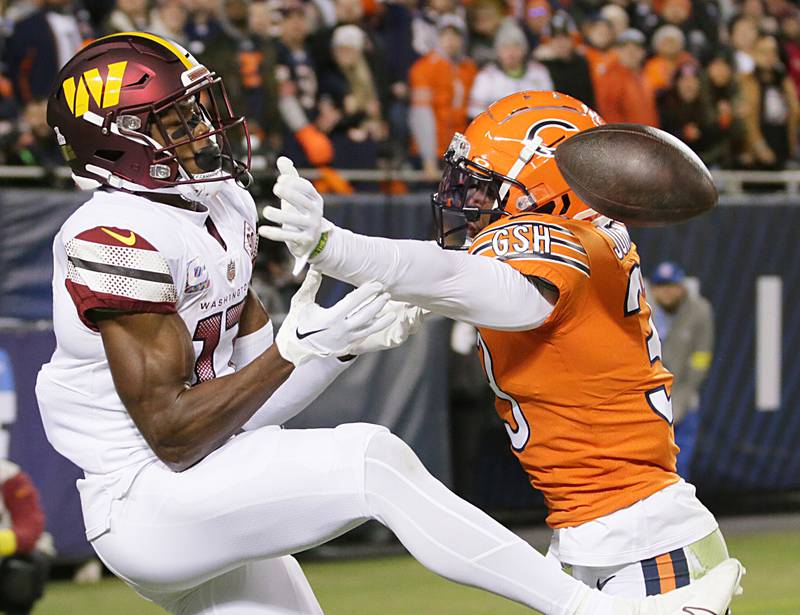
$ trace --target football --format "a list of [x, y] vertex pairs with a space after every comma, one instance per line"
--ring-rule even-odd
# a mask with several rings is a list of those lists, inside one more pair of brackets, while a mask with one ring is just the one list
[[675, 137], [657, 128], [636, 124], [607, 124], [580, 132], [563, 142], [555, 151], [556, 163], [566, 182], [587, 205], [606, 216], [632, 226], [658, 226], [684, 221], [708, 211], [717, 203], [718, 195], [711, 174], [698, 156], [685, 144]]

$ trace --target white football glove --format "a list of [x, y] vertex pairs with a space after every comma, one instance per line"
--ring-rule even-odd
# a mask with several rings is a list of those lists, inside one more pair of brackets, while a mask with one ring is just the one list
[[292, 161], [286, 157], [279, 157], [276, 164], [280, 173], [272, 192], [281, 199], [281, 209], [267, 205], [262, 211], [263, 217], [282, 226], [263, 226], [259, 227], [259, 234], [267, 239], [285, 242], [295, 258], [293, 274], [298, 275], [307, 262], [309, 257], [319, 243], [323, 233], [332, 229], [333, 225], [323, 218], [323, 199], [311, 182], [299, 176]]
[[405, 302], [395, 301], [389, 301], [379, 313], [379, 315], [392, 314], [396, 318], [392, 324], [357, 343], [351, 349], [351, 354], [363, 354], [393, 348], [402, 344], [412, 335], [418, 331], [424, 318], [430, 311]]
[[282, 357], [297, 366], [315, 357], [342, 356], [356, 354], [353, 349], [362, 341], [392, 325], [397, 315], [392, 313], [381, 313], [389, 300], [389, 293], [384, 293], [379, 283], [371, 282], [352, 291], [331, 308], [323, 308], [314, 302], [322, 277], [321, 273], [311, 267], [300, 289], [292, 297], [290, 309], [275, 338], [275, 342]]

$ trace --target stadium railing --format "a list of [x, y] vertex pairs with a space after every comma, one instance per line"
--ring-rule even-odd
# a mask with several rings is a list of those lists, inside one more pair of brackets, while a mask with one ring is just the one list
[[[756, 185], [762, 190], [775, 187], [775, 191], [793, 195], [800, 194], [800, 170], [770, 171], [714, 170], [712, 174], [721, 194], [737, 195], [746, 193], [745, 186]], [[403, 169], [337, 169], [338, 173], [348, 181], [369, 184], [376, 184], [389, 181], [399, 181], [416, 184], [432, 184], [422, 171]], [[70, 177], [70, 170], [66, 167], [59, 167], [52, 169], [34, 166], [0, 166], [0, 181], [4, 182], [17, 180], [22, 181], [52, 178], [67, 181]], [[276, 172], [261, 168], [252, 170], [256, 180], [270, 180], [277, 176]], [[320, 176], [320, 172], [313, 168], [299, 169], [301, 175], [313, 180]]]

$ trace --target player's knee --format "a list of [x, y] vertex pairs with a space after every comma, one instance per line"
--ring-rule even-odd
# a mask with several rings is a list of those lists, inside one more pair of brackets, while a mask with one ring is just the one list
[[369, 442], [366, 453], [367, 463], [373, 461], [388, 467], [404, 476], [429, 474], [412, 449], [400, 438], [388, 431], [375, 434]]

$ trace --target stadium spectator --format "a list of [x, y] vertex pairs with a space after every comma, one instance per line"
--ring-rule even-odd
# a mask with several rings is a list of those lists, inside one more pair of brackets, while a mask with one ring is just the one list
[[630, 19], [627, 12], [622, 7], [617, 4], [606, 4], [600, 11], [600, 17], [611, 24], [614, 32], [614, 40], [615, 40], [630, 27]]
[[11, 165], [40, 166], [52, 168], [64, 163], [63, 159], [55, 145], [53, 134], [46, 121], [46, 99], [37, 99], [29, 102], [24, 106], [22, 117], [18, 123], [16, 137], [6, 159], [6, 163]]
[[702, 79], [701, 68], [692, 60], [681, 65], [677, 70], [672, 84], [658, 101], [658, 105], [661, 128], [679, 138], [689, 145], [707, 165], [713, 164], [718, 156], [717, 147], [723, 130], [710, 97], [707, 86]]
[[375, 31], [382, 49], [392, 51], [384, 54], [388, 90], [384, 97], [385, 110], [384, 115], [388, 123], [389, 137], [385, 144], [385, 150], [382, 155], [382, 161], [394, 168], [399, 168], [406, 162], [410, 135], [408, 124], [409, 100], [410, 92], [408, 82], [409, 70], [418, 57], [413, 46], [413, 11], [401, 2], [384, 2], [379, 5], [379, 10], [374, 19], [376, 19]]
[[438, 20], [445, 15], [457, 15], [460, 19], [465, 19], [465, 12], [463, 6], [455, 0], [424, 0], [421, 5], [414, 13], [412, 23], [412, 46], [415, 53], [420, 57], [432, 51], [436, 48], [438, 37]]
[[222, 17], [222, 0], [180, 0], [188, 15], [184, 29], [186, 39], [189, 43], [189, 50], [198, 53], [202, 51], [204, 42], [218, 33], [222, 28], [220, 21]]
[[523, 24], [530, 49], [536, 49], [539, 45], [546, 37], [548, 28], [553, 13], [551, 4], [546, 0], [527, 0]]
[[613, 26], [609, 20], [598, 18], [586, 22], [583, 28], [584, 40], [583, 50], [590, 67], [595, 92], [597, 91], [600, 77], [606, 73], [609, 67], [615, 60], [614, 42], [616, 38]]
[[685, 49], [685, 34], [676, 26], [669, 24], [660, 27], [656, 30], [652, 38], [652, 47], [655, 53], [644, 65], [643, 73], [651, 88], [657, 93], [670, 87], [677, 67], [691, 61], [692, 57]]
[[759, 38], [753, 50], [755, 65], [754, 72], [741, 78], [742, 99], [745, 104], [746, 148], [746, 154], [752, 166], [769, 170], [785, 168], [788, 161], [795, 157], [797, 150], [798, 113], [800, 115], [800, 103], [793, 83], [780, 59], [777, 40], [771, 34]]
[[149, 30], [149, 4], [148, 0], [116, 0], [113, 9], [102, 22], [99, 28], [99, 34], [106, 35], [120, 32], [143, 31]]
[[743, 108], [740, 97], [738, 81], [735, 77], [732, 54], [728, 49], [718, 48], [714, 55], [709, 59], [705, 70], [708, 83], [710, 100], [715, 110], [718, 122], [722, 130], [715, 145], [716, 152], [709, 153], [709, 161], [711, 165], [721, 168], [732, 168], [743, 148], [744, 133]]
[[186, 8], [180, 3], [172, 0], [157, 0], [155, 7], [151, 10], [150, 15], [149, 32], [163, 37], [188, 47], [188, 41], [185, 30], [188, 20], [188, 16]]
[[753, 56], [753, 51], [759, 35], [758, 24], [753, 18], [743, 15], [737, 15], [732, 21], [730, 25], [730, 39], [735, 53], [736, 71], [740, 74], [751, 74], [755, 68], [755, 62]]
[[331, 131], [340, 119], [340, 114], [330, 105], [324, 106], [324, 113], [319, 113], [319, 81], [307, 41], [310, 28], [309, 18], [302, 2], [285, 2], [282, 7], [282, 19], [279, 38], [276, 42], [276, 60], [275, 75], [278, 87], [278, 106], [284, 127], [283, 142], [283, 153], [291, 158], [300, 166], [321, 166], [330, 164], [333, 159], [333, 147], [326, 133]]
[[513, 20], [505, 21], [497, 33], [495, 43], [496, 62], [486, 65], [476, 76], [469, 95], [468, 112], [469, 117], [473, 118], [483, 111], [493, 102], [514, 92], [525, 90], [553, 90], [553, 83], [547, 68], [538, 61], [528, 59], [528, 45], [524, 32]]
[[685, 46], [696, 58], [700, 58], [717, 44], [718, 40], [717, 32], [719, 27], [719, 11], [714, 1], [697, 2], [693, 4], [691, 0], [660, 0], [657, 4], [660, 24], [676, 26], [685, 34]]
[[320, 76], [321, 98], [320, 109], [330, 106], [341, 117], [330, 133], [335, 145], [335, 166], [346, 168], [374, 168], [377, 161], [378, 143], [387, 138], [387, 126], [382, 114], [382, 107], [378, 92], [377, 80], [369, 65], [365, 56], [366, 35], [362, 29], [352, 24], [338, 26], [334, 31], [331, 41], [331, 53], [334, 63], [334, 69]]
[[[335, 0], [333, 13], [334, 21], [329, 25], [326, 19], [324, 27], [317, 29], [310, 38], [309, 42], [319, 74], [322, 75], [334, 68], [334, 62], [331, 53], [331, 41], [335, 28], [341, 25], [357, 25], [365, 31], [372, 32], [365, 20], [364, 6], [360, 0]], [[371, 54], [375, 52], [375, 42], [370, 38], [368, 52]], [[329, 11], [322, 11], [323, 14]]]
[[496, 59], [494, 43], [496, 36], [506, 19], [512, 19], [504, 17], [505, 6], [501, 0], [476, 0], [467, 7], [467, 21], [469, 28], [469, 49], [468, 54], [479, 68]]
[[676, 442], [681, 449], [677, 459], [678, 473], [687, 480], [699, 423], [699, 391], [708, 374], [712, 359], [714, 340], [714, 323], [712, 305], [701, 296], [690, 293], [685, 283], [685, 271], [677, 263], [666, 261], [658, 265], [651, 279], [651, 290], [654, 298], [653, 319], [662, 342], [662, 359], [665, 366], [674, 376], [671, 394], [671, 399]]
[[184, 33], [189, 45], [189, 50], [193, 53], [201, 53], [204, 49], [205, 41], [216, 36], [221, 30], [220, 17], [222, 3], [218, 0], [181, 0], [188, 14], [188, 18], [184, 28]]
[[566, 12], [557, 11], [551, 20], [548, 28], [549, 40], [539, 47], [536, 54], [549, 73], [555, 90], [577, 98], [591, 107], [595, 108], [595, 96], [590, 68], [585, 56], [578, 50], [575, 40], [576, 28], [572, 19]]
[[0, 458], [0, 610], [10, 615], [27, 615], [42, 595], [48, 575], [49, 561], [47, 551], [52, 555], [52, 547], [49, 535], [43, 534], [45, 521], [38, 494], [29, 477], [15, 464], [6, 459]]
[[438, 23], [439, 33], [436, 49], [418, 60], [412, 67], [409, 75], [411, 91], [410, 127], [423, 168], [430, 180], [436, 180], [439, 176], [438, 160], [444, 153], [454, 133], [463, 131], [467, 125], [467, 98], [477, 71], [475, 64], [471, 59], [464, 56], [466, 28], [463, 21], [455, 15], [444, 15]]
[[786, 58], [787, 68], [796, 90], [800, 91], [800, 11], [796, 10], [791, 10], [786, 13], [781, 21], [781, 31], [783, 43], [783, 52]]
[[774, 16], [767, 9], [763, 0], [741, 0], [737, 3], [740, 5], [740, 14], [745, 17], [752, 19], [757, 25], [759, 32], [765, 34], [777, 34], [778, 30], [778, 23]]
[[84, 13], [73, 9], [71, 0], [42, 0], [40, 8], [14, 24], [12, 33], [5, 45], [4, 63], [18, 101], [24, 104], [36, 99], [46, 98], [59, 70], [80, 47], [84, 38], [90, 36], [88, 26], [82, 19]]
[[608, 67], [606, 73], [599, 77], [596, 89], [597, 110], [607, 122], [627, 122], [658, 126], [659, 122], [655, 94], [650, 85], [644, 78], [642, 71], [646, 41], [644, 35], [638, 30], [628, 29], [616, 40], [616, 61]]
[[270, 39], [268, 31], [258, 31], [259, 26], [269, 29], [271, 22], [262, 18], [267, 4], [262, 0], [250, 3], [240, 0], [225, 0], [219, 29], [203, 42], [203, 53], [198, 54], [198, 60], [209, 66], [214, 66], [220, 75], [240, 76], [224, 80], [233, 109], [242, 109], [247, 118], [254, 151], [268, 154], [273, 140], [280, 131], [280, 117], [277, 110], [278, 99], [274, 73], [275, 59], [275, 48]]

